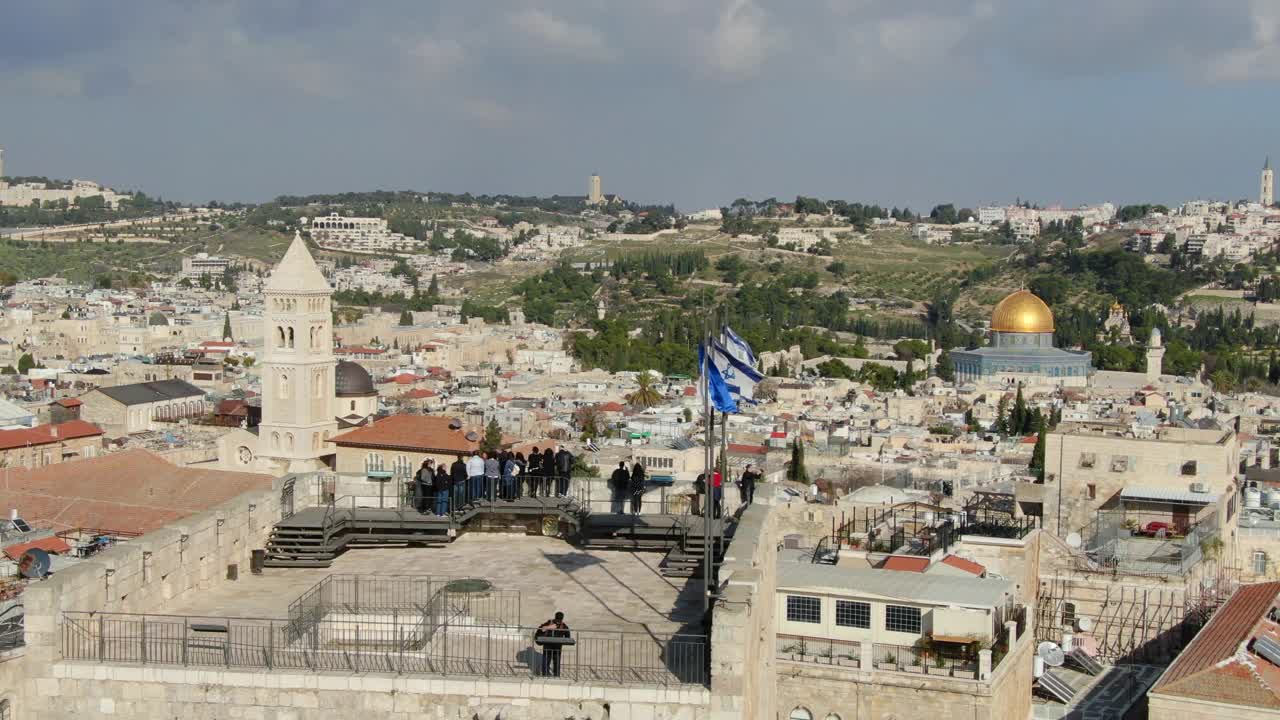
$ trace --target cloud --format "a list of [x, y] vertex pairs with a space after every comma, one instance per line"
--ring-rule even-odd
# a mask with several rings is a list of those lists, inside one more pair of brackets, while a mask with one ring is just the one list
[[515, 124], [515, 114], [513, 110], [504, 104], [491, 98], [477, 97], [469, 97], [462, 100], [459, 105], [464, 114], [472, 120], [489, 129], [506, 129]]
[[539, 9], [528, 8], [508, 16], [508, 23], [539, 49], [583, 60], [603, 60], [612, 59], [616, 53], [606, 42], [602, 34], [588, 25], [571, 23]]
[[431, 73], [439, 73], [451, 70], [463, 63], [465, 55], [462, 45], [455, 38], [445, 38], [430, 36], [421, 36], [411, 41], [407, 49], [407, 53], [415, 62], [418, 69]]
[[770, 27], [766, 13], [750, 0], [728, 0], [718, 18], [715, 26], [705, 39], [704, 58], [712, 69], [724, 75], [742, 77], [750, 74], [757, 70], [773, 50], [782, 44], [782, 31], [780, 27]]

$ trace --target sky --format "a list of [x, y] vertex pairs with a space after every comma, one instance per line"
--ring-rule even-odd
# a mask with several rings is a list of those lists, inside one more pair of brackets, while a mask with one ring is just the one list
[[684, 211], [724, 205], [736, 198], [815, 196], [924, 210], [943, 201], [963, 206], [1029, 200], [1045, 205], [1256, 198], [1263, 158], [1280, 150], [1280, 0], [542, 0], [223, 0], [128, 0], [9, 0], [0, 23], [0, 138], [8, 174], [90, 179], [183, 201], [265, 201], [278, 195], [382, 189], [517, 194], [585, 194], [590, 173], [601, 173], [605, 191], [641, 203], [672, 203]]

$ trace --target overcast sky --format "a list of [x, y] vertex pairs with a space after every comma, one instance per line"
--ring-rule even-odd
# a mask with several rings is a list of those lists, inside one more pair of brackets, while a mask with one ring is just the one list
[[367, 0], [251, 0], [232, 2], [6, 0], [0, 19], [0, 138], [8, 173], [87, 178], [183, 200], [265, 200], [278, 195], [382, 188], [532, 194], [584, 194], [590, 172], [602, 174], [605, 190], [639, 202], [671, 202], [685, 210], [727, 203], [737, 197], [812, 195], [925, 209], [946, 200], [962, 205], [1030, 199], [1043, 204], [1255, 197], [1262, 159], [1280, 145], [1280, 0], [543, 0]]

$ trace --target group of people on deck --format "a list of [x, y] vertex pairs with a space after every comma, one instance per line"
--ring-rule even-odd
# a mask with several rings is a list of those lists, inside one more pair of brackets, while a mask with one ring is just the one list
[[626, 513], [627, 498], [630, 498], [630, 514], [640, 514], [646, 482], [646, 474], [645, 467], [637, 461], [628, 472], [626, 461], [620, 461], [618, 466], [611, 475], [610, 479], [611, 501], [611, 512], [615, 514], [622, 514]]
[[465, 459], [460, 455], [449, 465], [429, 458], [422, 463], [413, 480], [412, 494], [414, 507], [420, 512], [441, 515], [475, 502], [499, 500], [514, 500], [524, 496], [567, 497], [575, 457], [567, 448], [548, 446], [543, 450], [533, 447], [527, 458], [524, 453], [507, 451], [489, 452], [474, 451]]

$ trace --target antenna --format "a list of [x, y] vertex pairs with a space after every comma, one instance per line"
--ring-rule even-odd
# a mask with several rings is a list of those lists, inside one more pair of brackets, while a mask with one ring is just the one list
[[19, 572], [24, 578], [33, 579], [39, 579], [45, 577], [51, 568], [51, 559], [47, 552], [38, 548], [31, 548], [24, 553], [19, 562]]
[[1036, 655], [1042, 659], [1047, 667], [1059, 667], [1063, 665], [1065, 659], [1065, 655], [1062, 650], [1057, 644], [1050, 641], [1046, 641], [1039, 644], [1037, 648]]

